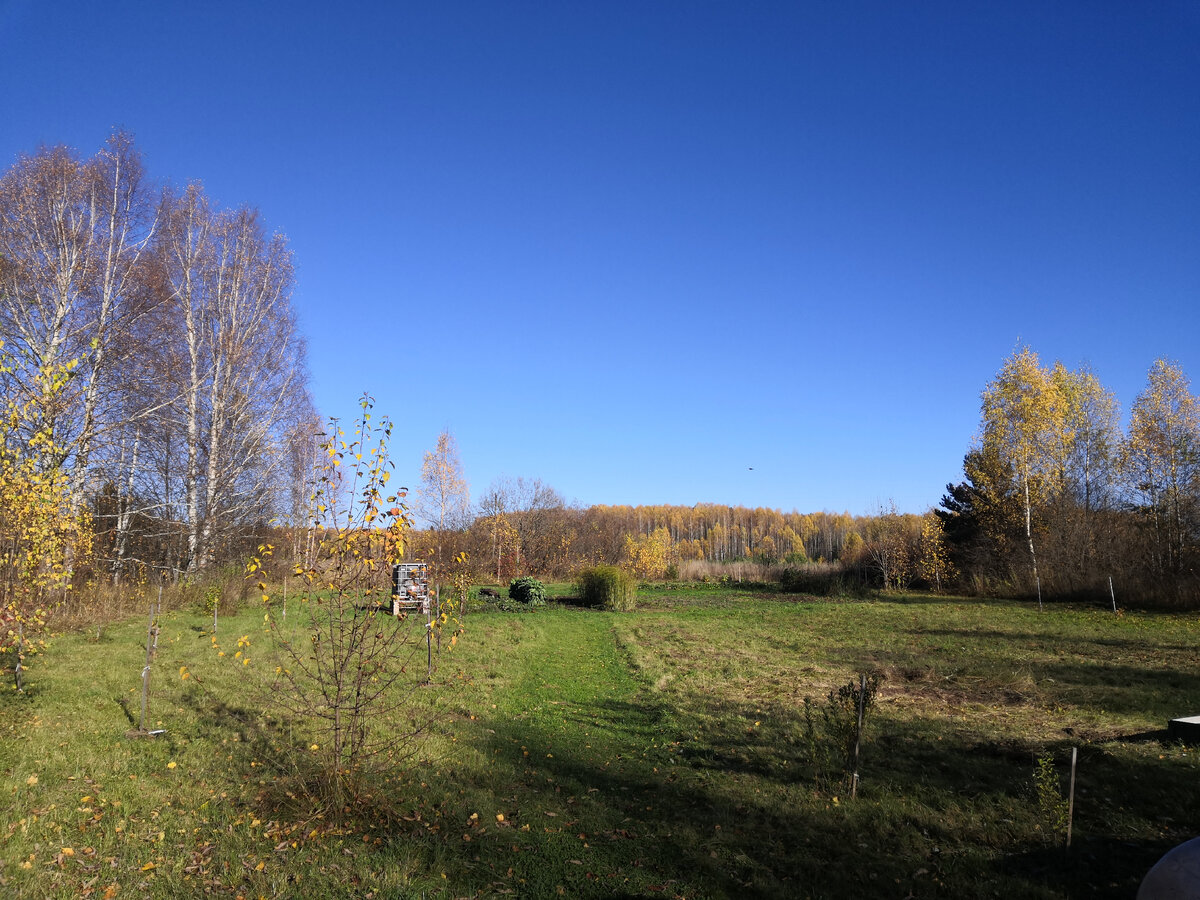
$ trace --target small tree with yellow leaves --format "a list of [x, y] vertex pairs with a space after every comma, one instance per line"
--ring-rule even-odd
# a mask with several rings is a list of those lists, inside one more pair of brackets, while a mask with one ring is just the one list
[[[454, 630], [449, 612], [430, 620], [391, 615], [391, 570], [403, 555], [411, 523], [404, 501], [407, 491], [388, 489], [392, 468], [386, 448], [392, 425], [386, 420], [372, 422], [372, 398], [364, 395], [355, 431], [348, 439], [334, 420], [312, 494], [312, 517], [321, 544], [311, 564], [293, 570], [302, 586], [297, 598], [307, 609], [304, 628], [275, 615], [262, 583], [266, 624], [272, 636], [274, 673], [269, 694], [275, 704], [311, 731], [309, 750], [318, 764], [316, 777], [308, 786], [336, 817], [357, 792], [370, 760], [384, 758], [393, 767], [415, 754], [433, 719], [437, 691], [415, 690], [424, 674], [430, 631]], [[251, 575], [261, 570], [262, 555], [249, 563]], [[248, 665], [249, 649], [243, 647], [243, 665]], [[263, 544], [259, 554], [268, 554], [272, 548]]]
[[45, 647], [42, 635], [52, 609], [65, 603], [71, 586], [73, 568], [86, 560], [91, 551], [92, 537], [88, 510], [73, 507], [67, 475], [61, 464], [67, 453], [54, 441], [53, 426], [60, 399], [76, 365], [72, 363], [44, 366], [24, 395], [4, 397], [0, 411], [0, 598], [0, 648], [12, 654], [15, 688], [22, 691], [25, 657]]
[[627, 566], [637, 576], [646, 581], [664, 578], [673, 556], [673, 543], [669, 530], [665, 527], [659, 527], [649, 534], [626, 535], [625, 540], [624, 555]]
[[919, 542], [919, 555], [917, 566], [919, 576], [940, 593], [945, 582], [954, 577], [955, 571], [946, 546], [943, 526], [941, 520], [930, 511], [922, 517], [922, 524]]

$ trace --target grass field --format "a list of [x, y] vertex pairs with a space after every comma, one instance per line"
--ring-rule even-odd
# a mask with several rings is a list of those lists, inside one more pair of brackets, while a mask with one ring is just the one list
[[[30, 692], [0, 699], [0, 763], [8, 794], [0, 813], [3, 853], [0, 889], [12, 896], [471, 897], [1131, 897], [1146, 869], [1170, 846], [1200, 834], [1199, 751], [1161, 742], [1168, 718], [1200, 713], [1196, 616], [1111, 612], [897, 595], [844, 603], [720, 587], [667, 585], [644, 589], [639, 612], [609, 613], [560, 605], [525, 614], [472, 613], [459, 646], [441, 653], [434, 686], [412, 686], [414, 705], [438, 710], [440, 725], [416, 763], [377, 774], [348, 818], [336, 822], [295, 787], [310, 761], [311, 737], [302, 726], [264, 720], [258, 685], [272, 664], [259, 608], [220, 621], [221, 658], [212, 649], [211, 618], [184, 610], [166, 616], [152, 672], [151, 725], [166, 732], [153, 740], [126, 737], [139, 711], [147, 622], [132, 621], [87, 634], [61, 636], [30, 666]], [[886, 676], [863, 746], [858, 797], [852, 801], [833, 778], [816, 779], [806, 735], [804, 705], [869, 669]], [[1033, 778], [1037, 756], [1053, 756], [1065, 784], [1070, 748], [1079, 748], [1073, 844], [1068, 851], [1040, 813]], [[232, 658], [234, 640], [251, 637], [248, 667]]]

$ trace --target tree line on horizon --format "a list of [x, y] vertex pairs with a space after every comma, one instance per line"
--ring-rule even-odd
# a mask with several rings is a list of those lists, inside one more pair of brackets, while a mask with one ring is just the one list
[[[277, 540], [294, 559], [315, 547], [308, 504], [324, 427], [309, 397], [304, 343], [292, 308], [293, 261], [284, 236], [268, 232], [257, 209], [217, 207], [197, 183], [180, 188], [151, 181], [130, 136], [117, 132], [94, 157], [53, 146], [20, 158], [0, 179], [0, 391], [9, 424], [0, 429], [0, 455], [13, 472], [26, 465], [26, 483], [53, 471], [61, 508], [88, 514], [89, 547], [64, 553], [61, 571], [118, 582], [133, 575], [193, 578], [206, 570], [240, 564], [262, 540]], [[410, 532], [410, 553], [429, 557], [445, 572], [464, 553], [473, 575], [501, 581], [527, 574], [563, 579], [588, 566], [618, 563], [646, 579], [681, 576], [735, 563], [754, 563], [764, 571], [819, 567], [884, 589], [918, 587], [993, 595], [1063, 597], [1118, 595], [1121, 602], [1195, 605], [1200, 544], [1200, 411], [1181, 368], [1156, 360], [1123, 428], [1115, 398], [1092, 371], [1043, 366], [1029, 348], [1018, 348], [982, 392], [980, 431], [964, 459], [964, 481], [950, 484], [938, 508], [915, 516], [885, 506], [866, 515], [727, 506], [573, 506], [540, 479], [499, 479], [472, 505], [451, 434], [426, 457], [412, 512], [428, 527]], [[12, 566], [19, 555], [14, 513], [0, 509], [0, 555]]]
[[[500, 479], [472, 510], [451, 436], [444, 434], [439, 443], [440, 469], [455, 471], [459, 498], [452, 523], [422, 514], [434, 527], [416, 534], [414, 545], [439, 560], [448, 551], [475, 559], [475, 573], [501, 581], [525, 572], [560, 578], [587, 566], [616, 563], [649, 580], [700, 571], [693, 563], [752, 562], [786, 581], [788, 569], [823, 565], [831, 577], [886, 589], [913, 587], [994, 596], [1099, 599], [1130, 605], [1195, 606], [1200, 598], [1200, 404], [1180, 366], [1156, 359], [1122, 429], [1116, 398], [1091, 370], [1042, 365], [1032, 349], [1017, 348], [981, 393], [981, 429], [964, 460], [964, 481], [949, 484], [939, 506], [920, 515], [899, 513], [891, 503], [869, 515], [823, 512], [806, 514], [712, 504], [572, 507], [540, 480]], [[423, 484], [430, 484], [427, 455]]]

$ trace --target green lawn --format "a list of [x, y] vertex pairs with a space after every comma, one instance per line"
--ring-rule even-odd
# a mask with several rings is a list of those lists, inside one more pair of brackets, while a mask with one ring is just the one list
[[[1110, 612], [915, 596], [837, 603], [711, 586], [644, 588], [642, 610], [622, 615], [557, 605], [526, 614], [471, 613], [459, 645], [442, 653], [434, 686], [411, 685], [414, 707], [438, 710], [439, 729], [421, 749], [421, 761], [379, 773], [349, 817], [337, 824], [297, 788], [311, 758], [311, 734], [302, 724], [261, 715], [268, 702], [257, 688], [275, 665], [258, 608], [220, 621], [221, 658], [212, 648], [210, 618], [183, 610], [166, 616], [152, 673], [151, 724], [166, 731], [152, 740], [125, 736], [138, 717], [146, 622], [127, 622], [96, 634], [60, 636], [31, 666], [29, 695], [3, 695], [0, 761], [9, 795], [0, 813], [2, 890], [16, 896], [258, 896], [491, 897], [1130, 897], [1148, 866], [1171, 845], [1200, 834], [1198, 752], [1158, 740], [1169, 717], [1200, 713], [1197, 617]], [[804, 704], [869, 669], [886, 675], [862, 752], [858, 798], [814, 774], [805, 739]], [[1073, 847], [1068, 852], [1044, 832], [1033, 790], [1035, 757], [1051, 753], [1064, 777], [1071, 746], [1080, 748]], [[249, 666], [233, 658], [235, 640], [249, 635]]]

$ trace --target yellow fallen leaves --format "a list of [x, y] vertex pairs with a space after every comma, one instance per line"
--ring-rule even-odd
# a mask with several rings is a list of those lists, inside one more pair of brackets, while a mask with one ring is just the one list
[[26, 780], [26, 784], [32, 786], [38, 784], [38, 776], [35, 774], [31, 774]]
[[174, 769], [178, 766], [176, 762], [172, 760], [172, 761], [168, 762], [167, 767], [169, 769]]

